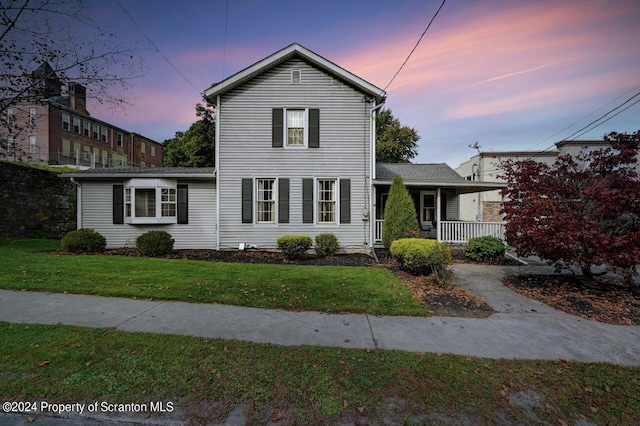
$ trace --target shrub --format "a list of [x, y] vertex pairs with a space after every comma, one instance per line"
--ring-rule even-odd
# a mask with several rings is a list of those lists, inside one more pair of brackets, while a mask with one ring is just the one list
[[92, 229], [81, 229], [77, 230], [71, 231], [64, 236], [61, 242], [63, 249], [76, 253], [81, 253], [83, 252], [88, 253], [101, 251], [106, 248], [106, 239], [98, 232]]
[[506, 249], [501, 239], [491, 236], [482, 236], [478, 237], [470, 238], [466, 247], [464, 255], [467, 258], [476, 261], [481, 261], [504, 256]]
[[339, 246], [338, 239], [334, 234], [330, 233], [324, 233], [322, 234], [318, 234], [315, 238], [315, 247], [316, 253], [320, 256], [334, 256]]
[[394, 239], [407, 238], [413, 236], [417, 232], [418, 226], [417, 215], [413, 201], [407, 190], [401, 177], [395, 175], [385, 207], [384, 214], [384, 222], [382, 232], [383, 245], [388, 249]]
[[277, 239], [277, 248], [283, 253], [286, 258], [294, 258], [299, 257], [307, 251], [312, 245], [312, 240], [310, 236], [294, 235], [285, 235], [287, 236], [282, 236]]
[[418, 275], [434, 274], [440, 280], [444, 280], [448, 274], [448, 267], [452, 261], [451, 249], [446, 244], [433, 240], [409, 238], [396, 240], [391, 244], [390, 251], [391, 256], [399, 262], [404, 269], [413, 274]]
[[160, 256], [169, 254], [173, 250], [174, 240], [170, 234], [165, 231], [149, 231], [136, 238], [136, 249], [146, 256]]

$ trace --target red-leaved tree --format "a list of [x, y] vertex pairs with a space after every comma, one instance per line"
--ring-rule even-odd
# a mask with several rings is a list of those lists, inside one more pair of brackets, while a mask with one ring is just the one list
[[568, 155], [560, 156], [552, 166], [532, 160], [503, 162], [502, 166], [508, 185], [503, 191], [507, 242], [522, 255], [534, 255], [553, 261], [558, 267], [573, 266], [580, 268], [585, 276], [592, 276], [592, 267], [603, 266], [605, 271], [619, 273], [629, 279], [637, 273], [635, 268], [640, 262], [640, 200], [639, 161], [640, 131], [632, 134], [611, 133], [604, 138], [610, 145], [603, 149], [584, 151], [573, 157]]

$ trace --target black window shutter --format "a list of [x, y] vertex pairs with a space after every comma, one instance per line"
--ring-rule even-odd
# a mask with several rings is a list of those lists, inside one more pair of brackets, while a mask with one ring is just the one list
[[180, 185], [177, 185], [177, 224], [188, 224], [188, 185], [184, 184]]
[[279, 223], [289, 223], [289, 178], [279, 178], [278, 181], [278, 219]]
[[113, 224], [124, 224], [124, 185], [113, 185]]
[[303, 223], [313, 223], [313, 179], [302, 179], [303, 201]]
[[242, 181], [242, 223], [252, 223], [253, 221], [252, 212], [253, 214], [253, 179], [248, 178], [244, 178]]
[[351, 223], [351, 215], [350, 192], [350, 179], [340, 179], [340, 223], [344, 223], [346, 224]]
[[284, 123], [284, 112], [282, 108], [274, 108], [272, 111], [272, 147], [283, 147], [283, 137], [284, 131], [283, 127]]
[[320, 143], [319, 139], [320, 135], [319, 114], [319, 109], [309, 109], [309, 137], [308, 141], [309, 145], [309, 148], [319, 148]]

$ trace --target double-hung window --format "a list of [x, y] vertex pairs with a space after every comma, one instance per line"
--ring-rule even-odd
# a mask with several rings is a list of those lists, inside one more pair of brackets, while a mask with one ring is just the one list
[[93, 138], [97, 140], [99, 140], [99, 125], [95, 124], [93, 126]]
[[76, 117], [73, 117], [73, 132], [79, 134], [80, 134], [80, 118]]
[[8, 154], [14, 154], [15, 152], [15, 141], [14, 136], [10, 135], [7, 140], [7, 150]]
[[83, 123], [83, 133], [85, 137], [89, 137], [90, 136], [90, 132], [91, 126], [90, 122], [85, 120]]
[[8, 126], [9, 126], [13, 125], [14, 119], [14, 112], [13, 108], [8, 108], [6, 111], [6, 121]]
[[275, 189], [275, 179], [257, 179], [257, 223], [275, 223], [276, 219], [275, 208], [276, 208]]
[[305, 138], [306, 118], [305, 109], [287, 109], [286, 112], [287, 145], [288, 146], [305, 146], [306, 144]]
[[32, 154], [36, 154], [38, 150], [37, 147], [37, 140], [36, 135], [30, 135], [29, 138], [29, 153]]
[[317, 223], [321, 224], [332, 223], [336, 223], [336, 180], [320, 179], [317, 182], [318, 203], [317, 201]]
[[118, 147], [123, 147], [123, 134], [119, 132], [117, 134], [117, 143]]
[[29, 125], [32, 126], [36, 126], [37, 112], [37, 108], [35, 107], [30, 107], [29, 110]]
[[103, 127], [101, 128], [102, 142], [107, 142], [107, 133], [108, 131], [106, 127]]
[[66, 113], [62, 113], [62, 126], [63, 130], [65, 130], [69, 131], [70, 129], [70, 119], [71, 121], [70, 115]]

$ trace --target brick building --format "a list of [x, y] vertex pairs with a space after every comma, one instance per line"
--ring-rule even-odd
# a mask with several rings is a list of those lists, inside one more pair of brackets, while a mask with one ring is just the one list
[[37, 87], [37, 93], [26, 96], [19, 101], [13, 103], [6, 108], [0, 129], [0, 158], [12, 161], [49, 164], [86, 166], [95, 168], [132, 166], [153, 167], [162, 166], [162, 144], [136, 133], [123, 129], [91, 116], [86, 107], [86, 88], [78, 83], [68, 83], [66, 95], [62, 93], [62, 85], [46, 62], [32, 74], [39, 78], [40, 83]]

